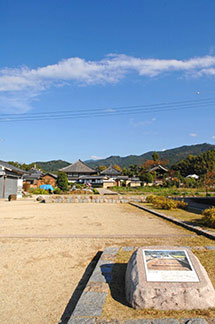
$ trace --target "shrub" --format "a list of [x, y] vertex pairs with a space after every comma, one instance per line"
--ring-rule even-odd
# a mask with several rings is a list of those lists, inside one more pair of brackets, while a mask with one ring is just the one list
[[31, 188], [27, 191], [33, 194], [39, 194], [46, 195], [50, 193], [46, 190], [41, 188]]
[[55, 188], [54, 190], [54, 194], [60, 194], [61, 193], [61, 189], [59, 188]]
[[161, 209], [167, 209], [165, 210], [173, 209], [177, 208], [177, 202], [171, 199], [169, 199], [163, 196], [159, 196], [159, 197], [154, 198], [152, 203], [153, 203], [154, 206]]
[[176, 201], [177, 203], [177, 208], [185, 209], [188, 205], [189, 204], [183, 201]]
[[72, 185], [76, 187], [74, 188], [81, 189], [85, 187], [85, 184], [76, 183]]
[[153, 200], [157, 198], [155, 195], [148, 195], [146, 198], [146, 202], [149, 203], [153, 203]]
[[169, 210], [169, 209], [184, 208], [188, 205], [188, 204], [183, 201], [179, 201], [167, 198], [168, 197], [162, 196], [158, 196], [150, 195], [146, 197], [146, 202], [151, 203], [157, 208]]
[[215, 208], [213, 207], [211, 208], [205, 209], [202, 214], [203, 216], [203, 218], [201, 220], [202, 224], [203, 224], [209, 227], [215, 228]]
[[99, 194], [98, 190], [95, 188], [93, 188], [93, 193], [95, 194]]

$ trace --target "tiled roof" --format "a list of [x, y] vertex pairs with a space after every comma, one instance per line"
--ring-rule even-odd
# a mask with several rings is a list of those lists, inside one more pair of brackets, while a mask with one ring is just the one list
[[158, 169], [162, 170], [166, 172], [168, 172], [168, 169], [163, 167], [162, 165], [157, 165], [153, 167], [149, 170], [149, 172], [158, 170]]
[[0, 166], [1, 166], [10, 171], [20, 174], [24, 174], [25, 172], [25, 171], [10, 164], [4, 161], [0, 160]]
[[121, 175], [121, 172], [120, 171], [116, 169], [111, 165], [112, 166], [110, 166], [106, 169], [99, 173], [102, 175], [114, 175], [118, 176], [116, 175]]
[[83, 162], [80, 160], [77, 161], [77, 162], [61, 169], [59, 170], [67, 173], [94, 173], [97, 172], [93, 169], [89, 167]]

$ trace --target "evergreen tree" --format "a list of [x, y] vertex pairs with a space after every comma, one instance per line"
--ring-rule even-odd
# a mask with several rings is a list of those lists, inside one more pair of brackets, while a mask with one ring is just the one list
[[67, 191], [68, 189], [68, 180], [67, 176], [65, 172], [60, 171], [59, 170], [57, 179], [56, 183], [59, 188], [63, 191]]
[[157, 152], [153, 152], [152, 157], [154, 161], [158, 161], [159, 159], [159, 154]]

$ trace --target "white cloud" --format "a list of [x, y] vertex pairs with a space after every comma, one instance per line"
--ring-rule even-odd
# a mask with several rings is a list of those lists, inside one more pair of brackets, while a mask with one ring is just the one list
[[194, 137], [198, 136], [197, 135], [196, 133], [190, 133], [189, 136]]
[[149, 120], [137, 121], [135, 121], [132, 117], [130, 120], [131, 127], [132, 126], [136, 128], [137, 127], [145, 127], [145, 126], [153, 124], [156, 120], [156, 118], [153, 118]]
[[215, 136], [212, 136], [212, 139], [215, 139]]
[[162, 152], [166, 151], [165, 147], [164, 149], [163, 147]]
[[90, 159], [97, 160], [104, 159], [104, 157], [101, 157], [94, 155], [90, 157], [92, 158]]
[[163, 73], [178, 72], [185, 74], [190, 74], [197, 77], [204, 75], [215, 75], [215, 56], [211, 56], [196, 57], [185, 60], [169, 59], [138, 58], [122, 54], [118, 55], [110, 54], [103, 59], [98, 61], [87, 61], [82, 58], [74, 57], [59, 61], [58, 63], [41, 67], [35, 69], [31, 69], [25, 66], [18, 68], [4, 68], [0, 70], [0, 92], [4, 93], [4, 96], [9, 93], [19, 102], [15, 94], [20, 93], [25, 94], [26, 100], [21, 100], [20, 104], [26, 104], [29, 109], [28, 99], [32, 97], [32, 94], [37, 94], [52, 86], [63, 86], [72, 82], [84, 85], [93, 84], [97, 84], [114, 83], [118, 82], [132, 72], [136, 72], [140, 76], [149, 77], [151, 78]]

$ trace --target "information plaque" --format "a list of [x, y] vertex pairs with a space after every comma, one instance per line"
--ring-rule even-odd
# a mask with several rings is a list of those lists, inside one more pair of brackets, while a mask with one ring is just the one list
[[145, 267], [146, 277], [147, 281], [152, 282], [199, 282], [199, 279], [194, 268], [190, 259], [187, 253], [187, 251], [183, 250], [157, 250], [143, 249], [143, 258]]

